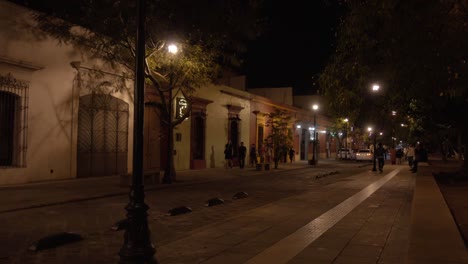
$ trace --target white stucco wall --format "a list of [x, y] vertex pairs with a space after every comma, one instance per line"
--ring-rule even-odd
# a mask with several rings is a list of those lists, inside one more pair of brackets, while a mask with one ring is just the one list
[[[29, 82], [29, 100], [27, 138], [27, 149], [26, 168], [0, 168], [0, 185], [72, 178], [76, 176], [76, 132], [73, 125], [77, 120], [76, 104], [72, 109], [73, 98], [74, 80], [77, 71], [69, 64], [73, 61], [81, 61], [91, 66], [96, 65], [97, 61], [91, 61], [68, 45], [58, 45], [57, 41], [28, 28], [26, 25], [32, 23], [27, 9], [21, 7], [5, 1], [0, 0], [0, 54], [0, 75], [10, 74], [15, 78]], [[117, 93], [112, 96], [119, 97], [130, 104], [129, 123], [129, 153], [131, 153], [133, 108], [132, 103], [127, 93]], [[41, 69], [29, 72], [20, 69], [13, 64], [23, 64], [39, 66]], [[131, 171], [131, 156], [128, 157], [129, 162], [128, 170]], [[5, 63], [6, 60], [13, 63]]]
[[[250, 115], [251, 109], [249, 100], [244, 98], [250, 98], [249, 93], [233, 88], [225, 86], [221, 86], [211, 85], [199, 90], [196, 95], [205, 99], [211, 100], [214, 102], [207, 106], [207, 114], [208, 112], [206, 127], [209, 128], [206, 132], [206, 159], [208, 169], [213, 163], [215, 167], [224, 167], [224, 147], [227, 142], [228, 136], [228, 110], [226, 105], [231, 105], [243, 107], [239, 114], [239, 118], [241, 119], [239, 129], [240, 133], [239, 138], [239, 142], [244, 141], [245, 145], [248, 147], [250, 126]], [[229, 93], [223, 93], [222, 91], [225, 91]]]
[[[239, 142], [243, 141], [247, 146], [249, 141], [250, 109], [250, 101], [242, 97], [249, 97], [248, 93], [228, 86], [212, 85], [208, 85], [197, 90], [193, 95], [197, 97], [213, 101], [213, 102], [207, 105], [206, 128], [205, 138], [206, 138], [205, 152], [206, 168], [224, 167], [224, 147], [227, 142], [228, 136], [228, 110], [226, 105], [233, 105], [245, 108], [240, 111], [239, 117], [241, 120], [239, 129], [240, 133]], [[174, 147], [176, 151], [176, 155], [174, 155], [174, 162], [176, 170], [183, 170], [190, 169], [190, 132], [191, 122], [189, 118], [174, 129], [174, 139], [176, 133], [182, 133], [182, 140], [178, 142], [174, 140]], [[220, 91], [226, 91], [229, 93], [224, 93]], [[235, 95], [227, 94], [231, 93]]]

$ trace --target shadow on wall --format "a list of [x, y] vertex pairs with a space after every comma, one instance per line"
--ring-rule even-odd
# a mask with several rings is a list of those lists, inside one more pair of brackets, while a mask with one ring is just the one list
[[215, 168], [215, 157], [214, 159], [215, 155], [214, 147], [213, 144], [211, 148], [210, 161], [210, 168]]

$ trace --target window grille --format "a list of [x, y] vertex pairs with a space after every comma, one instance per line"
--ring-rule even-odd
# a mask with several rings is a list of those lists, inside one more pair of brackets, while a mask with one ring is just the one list
[[27, 82], [16, 79], [11, 74], [5, 75], [0, 75], [0, 167], [26, 167], [27, 139], [28, 103], [29, 84]]

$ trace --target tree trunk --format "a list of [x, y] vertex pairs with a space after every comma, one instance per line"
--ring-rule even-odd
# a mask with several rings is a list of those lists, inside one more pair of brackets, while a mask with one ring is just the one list
[[166, 164], [164, 173], [163, 180], [162, 182], [166, 184], [170, 184], [174, 181], [176, 181], [176, 173], [174, 164], [173, 159], [174, 154], [173, 149], [174, 149], [173, 134], [173, 129], [172, 124], [168, 130], [168, 139], [167, 160], [167, 164]]
[[459, 159], [462, 163], [462, 167], [463, 173], [465, 177], [468, 177], [468, 161], [467, 163], [466, 158], [468, 151], [467, 152], [468, 141], [468, 137], [467, 132], [468, 134], [468, 128], [466, 124], [461, 125], [463, 126], [460, 134], [459, 132], [458, 141], [458, 150]]

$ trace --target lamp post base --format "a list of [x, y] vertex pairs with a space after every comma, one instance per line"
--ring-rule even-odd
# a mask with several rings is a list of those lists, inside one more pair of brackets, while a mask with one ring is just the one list
[[119, 252], [120, 258], [119, 264], [153, 264], [158, 262], [154, 257], [156, 251], [151, 242], [147, 218], [147, 211], [149, 208], [144, 201], [144, 189], [143, 185], [132, 185], [130, 195], [130, 202], [126, 207], [128, 224], [125, 230], [124, 237], [124, 244]]

